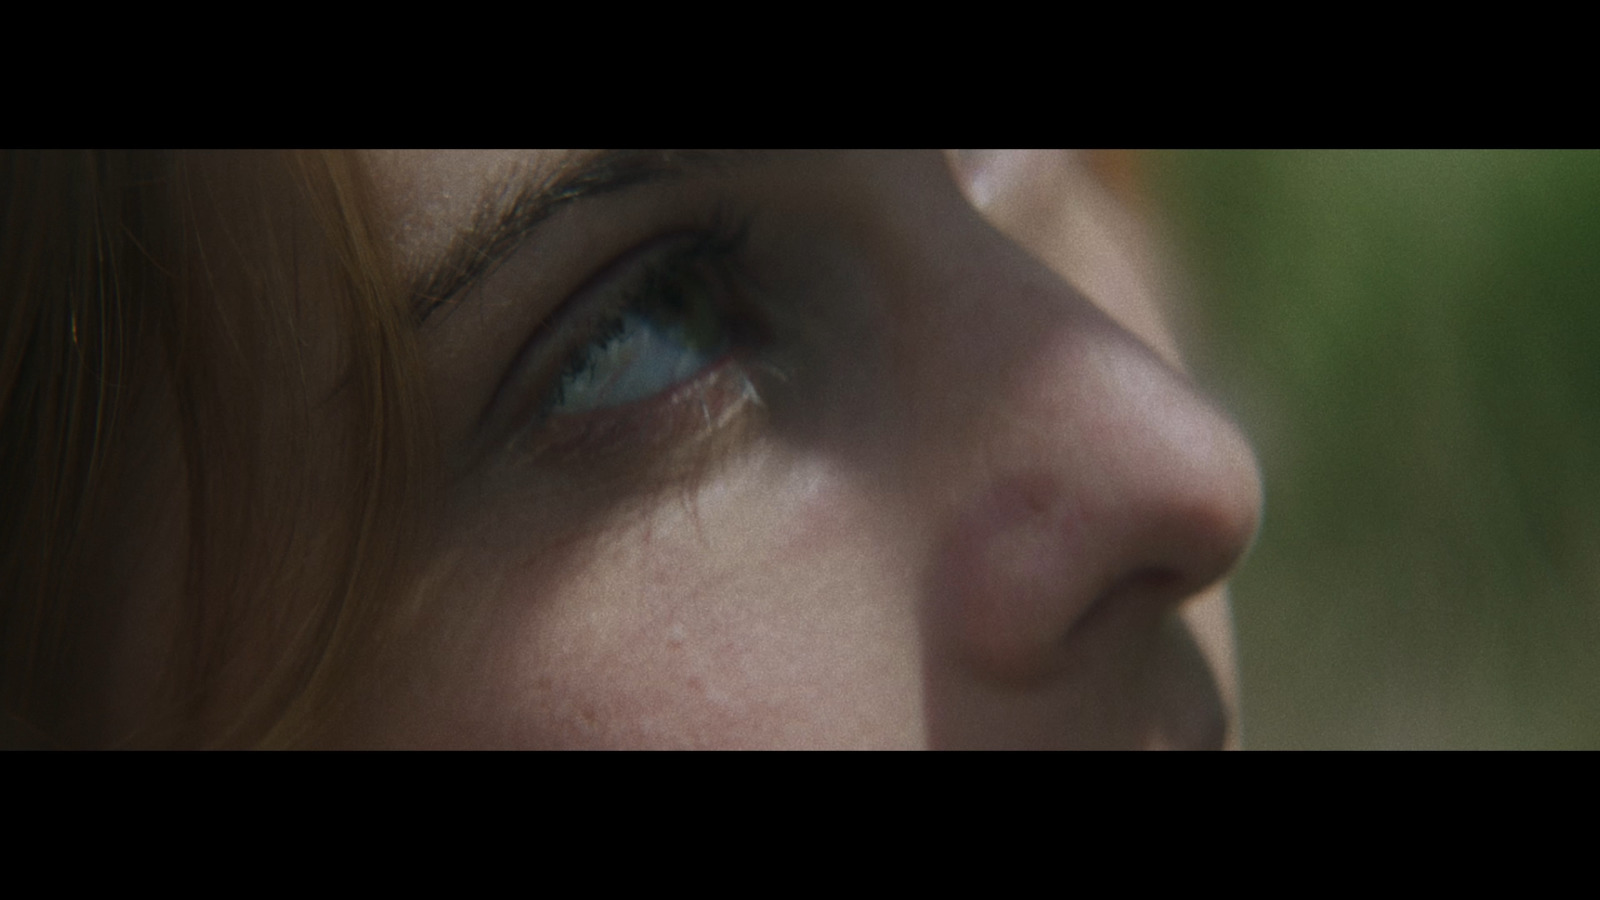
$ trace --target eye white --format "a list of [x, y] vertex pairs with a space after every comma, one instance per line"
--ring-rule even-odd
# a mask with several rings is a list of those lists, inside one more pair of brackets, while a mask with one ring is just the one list
[[559, 391], [559, 401], [550, 408], [550, 415], [569, 415], [619, 406], [659, 394], [691, 377], [716, 361], [711, 354], [694, 348], [661, 329], [648, 318], [630, 312], [622, 314], [620, 332], [603, 343], [597, 342], [586, 349], [586, 358], [581, 370], [563, 377]]

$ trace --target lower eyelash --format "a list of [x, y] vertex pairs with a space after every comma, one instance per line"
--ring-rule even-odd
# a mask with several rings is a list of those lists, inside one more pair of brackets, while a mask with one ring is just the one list
[[[681, 383], [620, 416], [605, 411], [553, 417], [529, 433], [519, 443], [521, 449], [542, 460], [558, 464], [594, 464], [612, 458], [643, 462], [634, 477], [673, 468], [688, 459], [704, 463], [708, 450], [700, 439], [731, 432], [735, 423], [752, 419], [749, 414], [765, 408], [766, 403], [747, 369], [737, 358], [729, 357], [688, 382]], [[628, 451], [646, 451], [642, 457]]]

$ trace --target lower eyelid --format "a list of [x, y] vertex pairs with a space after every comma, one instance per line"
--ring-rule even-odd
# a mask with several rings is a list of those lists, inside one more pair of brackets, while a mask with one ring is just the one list
[[555, 417], [527, 430], [519, 440], [517, 450], [541, 461], [558, 464], [587, 463], [608, 458], [639, 456], [660, 463], [681, 455], [670, 448], [679, 447], [685, 453], [693, 453], [700, 440], [723, 431], [739, 419], [766, 407], [751, 366], [737, 353], [727, 353], [697, 376], [659, 394], [617, 407]]

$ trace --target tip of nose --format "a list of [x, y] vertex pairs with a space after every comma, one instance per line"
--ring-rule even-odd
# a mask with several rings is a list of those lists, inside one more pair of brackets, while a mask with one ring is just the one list
[[1187, 581], [1181, 586], [1186, 595], [1196, 593], [1226, 578], [1249, 552], [1259, 532], [1264, 496], [1258, 460], [1247, 440], [1230, 424], [1213, 432], [1209, 446], [1191, 453], [1196, 468], [1184, 488], [1175, 488], [1168, 508], [1177, 545], [1168, 551]]

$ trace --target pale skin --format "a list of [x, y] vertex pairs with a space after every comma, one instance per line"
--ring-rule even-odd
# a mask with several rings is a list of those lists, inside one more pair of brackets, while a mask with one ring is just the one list
[[[494, 243], [499, 215], [524, 184], [592, 170], [595, 156], [571, 151], [367, 153], [402, 275], [419, 284], [453, 245], [493, 251], [420, 325], [425, 383], [442, 454], [440, 508], [429, 509], [411, 588], [392, 602], [401, 637], [371, 665], [319, 739], [351, 747], [631, 748], [1217, 747], [1237, 739], [1231, 632], [1223, 583], [1254, 537], [1262, 497], [1255, 459], [1243, 435], [1188, 381], [1162, 316], [1140, 225], [1068, 153], [799, 152], [675, 159], [652, 176], [583, 190]], [[185, 538], [175, 450], [152, 454], [130, 505], [146, 517], [106, 568], [132, 589], [119, 638], [110, 640], [107, 735], [133, 733], [172, 648]], [[246, 632], [214, 694], [221, 719], [283, 657], [283, 634]], [[282, 628], [305, 619], [317, 597], [283, 597]], [[177, 419], [155, 403], [144, 417]]]
[[[634, 748], [1214, 747], [1235, 735], [1233, 664], [1223, 580], [1254, 536], [1261, 497], [1256, 465], [1247, 441], [1182, 375], [1132, 219], [1067, 155], [967, 156], [866, 152], [766, 154], [575, 200], [548, 217], [422, 328], [428, 380], [450, 477], [413, 597], [420, 623], [332, 735], [350, 746]], [[548, 323], [632, 272], [723, 213], [748, 222], [740, 263], [753, 276], [736, 301], [762, 329], [730, 358], [661, 384], [657, 394], [565, 415], [547, 399], [586, 338]], [[413, 270], [438, 257], [477, 217], [488, 186], [583, 158], [547, 153], [383, 152], [368, 155], [390, 214], [390, 237]]]

